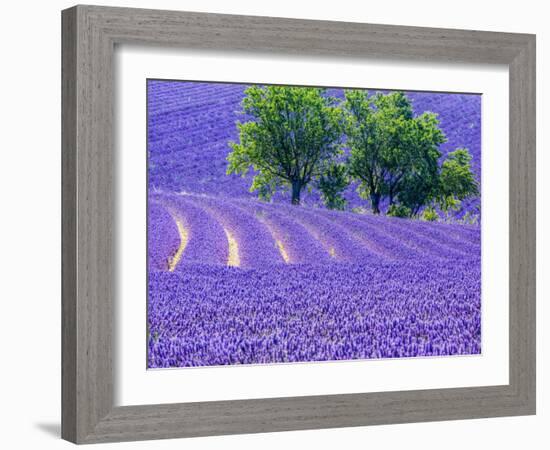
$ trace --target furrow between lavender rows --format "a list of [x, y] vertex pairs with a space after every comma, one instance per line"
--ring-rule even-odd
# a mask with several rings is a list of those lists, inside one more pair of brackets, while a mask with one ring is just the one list
[[473, 244], [470, 240], [459, 241], [441, 232], [435, 227], [431, 227], [427, 230], [414, 221], [413, 223], [405, 222], [400, 219], [397, 219], [388, 221], [388, 226], [395, 230], [396, 236], [406, 235], [412, 237], [417, 243], [419, 248], [424, 249], [428, 252], [446, 257], [468, 257], [478, 255], [480, 251], [480, 246]]
[[[480, 246], [468, 240], [462, 243], [453, 237], [446, 241], [443, 231], [436, 229], [432, 238], [430, 224], [417, 224], [410, 221], [327, 211], [287, 205], [275, 205], [252, 201], [220, 198], [191, 194], [168, 194], [158, 193], [151, 196], [156, 203], [161, 202], [171, 215], [175, 224], [166, 218], [167, 211], [157, 211], [158, 205], [149, 214], [158, 216], [157, 221], [167, 223], [172, 233], [170, 251], [165, 250], [163, 238], [154, 236], [157, 232], [151, 228], [150, 253], [156, 255], [151, 261], [152, 270], [162, 270], [162, 266], [174, 271], [177, 265], [195, 263], [241, 266], [251, 268], [267, 267], [278, 264], [297, 264], [301, 263], [318, 264], [332, 261], [376, 263], [397, 259], [413, 259], [430, 258], [459, 260], [480, 257]], [[174, 251], [174, 224], [181, 245]], [[159, 252], [169, 253], [167, 263], [157, 256]], [[151, 248], [155, 241], [159, 241], [159, 250]], [[177, 261], [169, 260], [175, 256]]]
[[238, 263], [232, 264], [241, 267], [266, 267], [276, 264], [285, 264], [284, 259], [269, 228], [251, 213], [235, 206], [225, 199], [202, 196], [186, 195], [194, 204], [207, 210], [224, 228], [230, 247], [230, 253], [238, 254]]
[[332, 258], [329, 253], [315, 237], [308, 228], [274, 208], [268, 206], [259, 202], [252, 202], [244, 200], [232, 200], [233, 204], [238, 207], [252, 212], [258, 220], [266, 224], [272, 233], [281, 254], [286, 263], [291, 264], [321, 264], [330, 262]]
[[368, 246], [373, 248], [373, 250], [383, 255], [389, 259], [412, 259], [416, 260], [425, 257], [425, 253], [418, 250], [418, 248], [409, 245], [386, 231], [382, 224], [374, 225], [366, 225], [363, 221], [356, 217], [338, 213], [329, 214], [326, 216], [331, 220], [339, 223], [365, 242], [368, 242]]
[[372, 251], [365, 243], [339, 223], [332, 222], [326, 218], [324, 213], [319, 210], [284, 205], [286, 206], [277, 205], [277, 208], [281, 209], [286, 214], [304, 226], [322, 244], [334, 261], [348, 262], [367, 261], [374, 263], [385, 257]]
[[[432, 222], [433, 223], [415, 220], [407, 224], [415, 232], [434, 240], [444, 242], [445, 244], [458, 249], [462, 249], [467, 252], [480, 245], [480, 227], [473, 228], [468, 225], [462, 225]], [[403, 219], [393, 218], [389, 218], [394, 223], [401, 224]]]
[[[310, 231], [319, 241], [323, 242], [325, 249], [337, 260], [358, 260], [373, 256], [377, 256], [383, 259], [392, 259], [423, 258], [431, 256], [438, 258], [461, 258], [478, 257], [480, 249], [479, 243], [473, 243], [467, 239], [463, 241], [447, 236], [437, 226], [438, 224], [418, 223], [408, 220], [369, 216], [316, 209], [300, 208], [284, 205], [261, 204], [257, 202], [242, 200], [234, 200], [240, 205], [266, 205], [260, 207], [267, 212], [274, 210], [300, 223]], [[429, 234], [430, 229], [434, 229], [435, 238]], [[327, 219], [333, 221], [332, 225], [328, 225]]]
[[170, 262], [176, 254], [180, 245], [180, 238], [177, 226], [172, 216], [163, 205], [153, 201], [149, 203], [148, 212], [147, 241], [148, 263], [148, 270], [151, 272], [169, 270]]
[[200, 263], [222, 265], [227, 263], [229, 250], [226, 235], [223, 228], [220, 224], [214, 217], [185, 197], [178, 195], [163, 195], [160, 200], [172, 214], [175, 220], [179, 220], [183, 229], [183, 233], [187, 241], [185, 246], [179, 259], [171, 269], [177, 271], [187, 264]]
[[379, 227], [392, 236], [401, 245], [405, 245], [426, 256], [445, 259], [462, 259], [465, 257], [471, 257], [478, 256], [479, 247], [474, 246], [466, 251], [459, 247], [455, 247], [443, 242], [438, 242], [430, 238], [415, 231], [413, 220], [398, 219], [392, 220], [385, 217], [375, 217], [367, 215], [363, 215], [356, 218], [370, 227]]

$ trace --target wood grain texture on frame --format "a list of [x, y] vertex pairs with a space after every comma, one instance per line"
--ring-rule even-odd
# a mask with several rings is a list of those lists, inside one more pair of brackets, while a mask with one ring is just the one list
[[[76, 6], [62, 12], [62, 235], [62, 437], [75, 443], [87, 443], [246, 433], [534, 414], [535, 410], [535, 39], [534, 35], [382, 25], [87, 6]], [[115, 157], [113, 115], [113, 54], [115, 45], [124, 43], [274, 54], [314, 55], [335, 58], [390, 58], [423, 61], [507, 64], [510, 75], [510, 384], [499, 386], [208, 402], [114, 407], [112, 358], [115, 269], [113, 246], [115, 198], [113, 172]]]

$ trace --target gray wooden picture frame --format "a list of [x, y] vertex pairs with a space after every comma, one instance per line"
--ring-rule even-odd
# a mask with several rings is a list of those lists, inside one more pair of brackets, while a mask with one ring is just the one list
[[[77, 443], [89, 443], [276, 431], [535, 414], [535, 35], [256, 17], [89, 6], [77, 6], [62, 12], [62, 438]], [[510, 120], [510, 175], [509, 384], [497, 386], [315, 396], [115, 407], [113, 401], [113, 326], [115, 267], [113, 259], [114, 233], [113, 53], [116, 45], [126, 43], [202, 49], [357, 58], [374, 57], [423, 61], [504, 64], [509, 66]]]

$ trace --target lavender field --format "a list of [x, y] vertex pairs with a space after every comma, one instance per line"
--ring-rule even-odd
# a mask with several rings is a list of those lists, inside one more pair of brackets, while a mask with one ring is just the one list
[[[208, 83], [148, 80], [148, 113], [149, 189], [173, 192], [188, 192], [249, 198], [254, 196], [248, 190], [250, 179], [226, 174], [227, 162], [225, 157], [229, 152], [228, 142], [237, 139], [236, 121], [243, 119], [240, 105], [247, 85], [236, 84]], [[477, 180], [481, 181], [481, 95], [470, 95], [411, 92], [406, 95], [411, 99], [415, 112], [431, 111], [437, 113], [448, 141], [439, 148], [444, 155], [458, 147], [468, 147], [473, 157], [473, 167]], [[480, 197], [464, 201], [463, 207], [456, 215], [461, 216], [468, 212], [480, 215]], [[346, 193], [351, 208], [363, 205], [352, 183]], [[317, 192], [305, 195], [304, 203], [314, 207], [320, 203]], [[342, 89], [331, 89], [330, 94], [342, 97]], [[278, 195], [274, 200], [284, 200], [284, 195]]]
[[[478, 224], [431, 222], [352, 212], [352, 208], [365, 204], [352, 185], [345, 192], [350, 207], [340, 212], [323, 207], [315, 190], [306, 194], [301, 206], [291, 206], [286, 193], [277, 193], [271, 202], [260, 201], [249, 190], [250, 178], [226, 174], [229, 140], [237, 140], [236, 120], [243, 120], [239, 113], [245, 85], [148, 81], [148, 368], [155, 368], [457, 355], [481, 354], [481, 236]], [[472, 166], [478, 181], [480, 176], [480, 96], [410, 93], [415, 111], [437, 111], [448, 141], [440, 147], [443, 155], [459, 146], [469, 147], [473, 155]], [[479, 214], [479, 197], [465, 201], [458, 217], [468, 212]]]

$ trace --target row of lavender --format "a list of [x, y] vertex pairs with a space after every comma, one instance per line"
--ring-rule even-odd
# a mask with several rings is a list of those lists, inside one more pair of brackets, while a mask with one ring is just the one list
[[235, 265], [244, 268], [263, 268], [281, 264], [320, 264], [339, 262], [376, 264], [396, 260], [458, 260], [480, 257], [480, 227], [416, 221], [351, 213], [330, 211], [324, 209], [268, 204], [252, 200], [229, 199], [193, 194], [165, 194], [158, 193], [150, 195], [149, 248], [149, 271], [169, 270], [178, 271], [191, 264], [227, 265], [233, 251]]
[[[228, 141], [238, 141], [236, 121], [244, 119], [240, 114], [243, 91], [248, 86], [239, 84], [208, 83], [150, 80], [148, 84], [148, 120], [149, 176], [150, 187], [175, 192], [186, 191], [217, 195], [221, 192], [230, 197], [249, 197], [250, 179], [226, 175], [226, 157], [229, 151]], [[479, 182], [481, 171], [481, 97], [476, 95], [448, 94], [407, 92], [417, 114], [427, 111], [433, 111], [439, 115], [441, 127], [447, 137], [447, 142], [440, 147], [443, 155], [460, 147], [467, 147], [473, 156], [472, 166]], [[356, 207], [364, 204], [355, 191], [355, 186], [350, 186], [346, 194], [350, 207]], [[479, 198], [465, 202], [463, 211], [479, 214]], [[314, 192], [303, 199], [307, 204], [314, 205], [319, 203], [319, 196]], [[329, 92], [336, 96], [342, 96], [342, 90], [334, 89]], [[275, 200], [287, 200], [284, 196], [278, 195]]]

